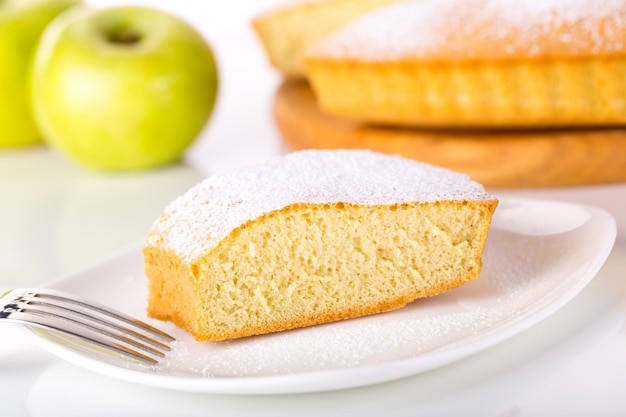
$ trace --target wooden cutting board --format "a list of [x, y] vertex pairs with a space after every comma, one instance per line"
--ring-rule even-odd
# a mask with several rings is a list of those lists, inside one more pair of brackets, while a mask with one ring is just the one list
[[350, 148], [366, 148], [385, 153], [393, 153], [468, 174], [475, 180], [488, 187], [518, 188], [570, 186], [622, 182], [626, 181], [626, 128], [492, 132], [440, 131], [362, 125], [353, 121], [343, 120], [324, 113], [317, 106], [314, 94], [305, 81], [286, 80], [278, 89], [274, 103], [274, 115], [277, 126], [286, 144], [292, 149], [321, 148], [329, 149]]

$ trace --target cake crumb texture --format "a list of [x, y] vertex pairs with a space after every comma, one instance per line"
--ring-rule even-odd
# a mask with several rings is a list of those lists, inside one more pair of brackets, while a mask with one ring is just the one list
[[483, 248], [497, 200], [465, 175], [399, 157], [359, 151], [300, 151], [236, 173], [211, 176], [170, 204], [146, 238], [144, 252], [149, 288], [149, 315], [173, 322], [189, 331], [199, 340], [220, 340], [284, 330], [386, 311], [400, 307], [417, 298], [435, 295], [458, 286], [479, 275]]

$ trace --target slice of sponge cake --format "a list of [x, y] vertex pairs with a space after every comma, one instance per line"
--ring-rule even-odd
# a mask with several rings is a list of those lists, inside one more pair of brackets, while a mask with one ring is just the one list
[[483, 248], [497, 200], [465, 175], [399, 157], [358, 150], [299, 151], [237, 173], [211, 176], [171, 203], [155, 223], [144, 242], [145, 271], [149, 281], [149, 316], [170, 320], [190, 332], [199, 340], [220, 340], [289, 329], [382, 312], [398, 308], [420, 297], [432, 296], [458, 286], [479, 275]]

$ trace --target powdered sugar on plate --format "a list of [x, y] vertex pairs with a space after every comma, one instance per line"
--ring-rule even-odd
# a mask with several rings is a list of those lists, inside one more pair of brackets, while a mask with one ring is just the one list
[[626, 3], [620, 0], [525, 0], [414, 0], [390, 6], [365, 16], [328, 38], [309, 52], [308, 57], [349, 60], [372, 61], [402, 60], [415, 58], [427, 60], [498, 59], [580, 56], [594, 56], [626, 52]]

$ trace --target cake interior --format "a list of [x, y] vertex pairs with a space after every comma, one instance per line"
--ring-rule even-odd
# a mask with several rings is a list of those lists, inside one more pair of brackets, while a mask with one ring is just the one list
[[201, 258], [189, 263], [156, 247], [145, 247], [146, 273], [150, 276], [148, 313], [153, 317], [171, 321], [191, 332], [199, 340], [221, 340], [282, 330], [376, 313], [398, 308], [417, 298], [435, 295], [460, 285], [479, 275], [481, 264], [481, 256], [496, 201], [442, 201], [384, 206], [366, 206], [340, 203], [293, 205], [244, 224]]

